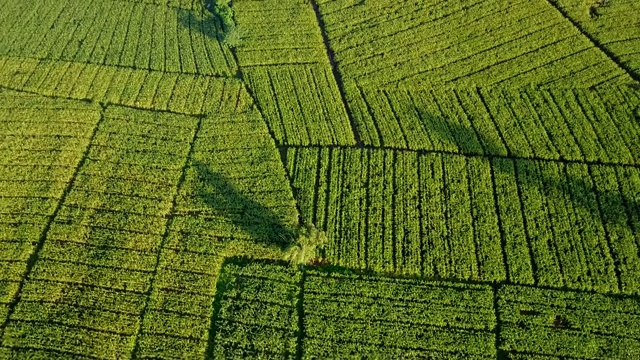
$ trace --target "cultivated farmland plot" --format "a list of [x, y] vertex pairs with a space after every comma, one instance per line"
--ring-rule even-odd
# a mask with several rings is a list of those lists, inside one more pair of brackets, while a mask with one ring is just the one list
[[272, 359], [640, 359], [640, 4], [629, 0], [399, 0], [54, 0], [46, 1], [0, 0], [0, 337], [0, 359]]
[[249, 262], [233, 259], [223, 266], [219, 286], [219, 303], [214, 313], [217, 324], [215, 336], [215, 354], [224, 358], [234, 357], [323, 358], [385, 358], [494, 359], [498, 356], [515, 359], [608, 358], [633, 358], [640, 355], [640, 340], [637, 335], [640, 324], [640, 308], [635, 298], [553, 290], [527, 286], [474, 284], [434, 281], [393, 279], [352, 274], [343, 271], [331, 272], [313, 270], [297, 272], [289, 267], [271, 263]]

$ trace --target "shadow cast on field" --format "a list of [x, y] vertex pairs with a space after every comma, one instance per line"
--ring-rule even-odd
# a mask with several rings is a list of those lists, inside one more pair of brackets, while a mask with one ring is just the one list
[[[192, 31], [198, 31], [210, 39], [218, 41], [223, 41], [226, 35], [222, 28], [220, 19], [215, 13], [208, 11], [197, 12], [192, 10], [180, 9], [176, 9], [178, 22], [181, 26]], [[204, 3], [210, 3], [208, 1]]]
[[[600, 222], [604, 225], [625, 227], [633, 234], [640, 229], [634, 229], [632, 214], [640, 214], [640, 198], [626, 196], [619, 190], [601, 190], [595, 184], [588, 180], [593, 172], [589, 171], [589, 177], [585, 179], [577, 178], [566, 171], [569, 166], [582, 166], [572, 162], [560, 161], [561, 167], [560, 179], [545, 176], [539, 172], [539, 166], [527, 166], [531, 160], [499, 156], [501, 147], [475, 130], [453, 122], [440, 116], [436, 116], [420, 109], [415, 109], [419, 114], [426, 131], [439, 138], [444, 142], [451, 141], [459, 148], [461, 153], [468, 153], [467, 149], [479, 146], [483, 149], [483, 154], [491, 160], [491, 166], [494, 172], [507, 174], [520, 186], [535, 186], [547, 201], [555, 201], [554, 195], [560, 194], [575, 207], [588, 211], [591, 221]], [[613, 171], [616, 178], [611, 180], [617, 183], [623, 179]], [[537, 164], [544, 164], [545, 160], [532, 160]], [[588, 165], [592, 167], [601, 165]]]
[[212, 171], [208, 165], [195, 159], [193, 166], [197, 172], [199, 183], [194, 192], [198, 199], [205, 203], [210, 211], [215, 214], [221, 214], [226, 218], [237, 228], [248, 234], [252, 240], [270, 246], [276, 246], [283, 250], [294, 243], [295, 237], [295, 231], [281, 221], [279, 216], [271, 209], [253, 199], [235, 187], [229, 179], [219, 173]]

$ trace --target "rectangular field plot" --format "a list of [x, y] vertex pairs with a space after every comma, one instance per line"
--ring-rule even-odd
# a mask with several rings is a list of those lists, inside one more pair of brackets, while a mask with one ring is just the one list
[[39, 60], [0, 56], [0, 85], [16, 90], [27, 91], [49, 96], [64, 97], [83, 100], [87, 99], [108, 104], [115, 104], [152, 110], [167, 111], [192, 115], [199, 115], [214, 112], [232, 112], [238, 109], [244, 110], [253, 102], [246, 92], [242, 83], [235, 79], [188, 74], [166, 73], [154, 71], [60, 61]]
[[[441, 281], [396, 278], [357, 274], [343, 268], [302, 268], [283, 263], [233, 258], [223, 262], [216, 284], [216, 299], [213, 306], [201, 306], [202, 311], [210, 309], [214, 322], [211, 326], [206, 356], [218, 358], [280, 358], [284, 359], [353, 358], [383, 358], [494, 359], [498, 356], [513, 359], [609, 358], [616, 359], [634, 358], [638, 356], [640, 309], [635, 298], [513, 285], [469, 284]], [[205, 331], [205, 327], [187, 328], [182, 322], [184, 332]], [[166, 305], [177, 311], [178, 302], [167, 299]], [[172, 349], [163, 355], [180, 356]], [[192, 302], [202, 304], [197, 296]]]
[[577, 89], [534, 89], [530, 87], [520, 89], [488, 88], [466, 90], [462, 89], [450, 90], [438, 88], [380, 90], [359, 88], [349, 93], [349, 104], [361, 139], [367, 145], [416, 150], [426, 150], [451, 153], [559, 160], [586, 161], [613, 164], [640, 164], [640, 143], [636, 140], [640, 135], [640, 123], [634, 120], [634, 111], [640, 104], [640, 93], [627, 86], [615, 87], [603, 87], [597, 90]]
[[0, 91], [0, 290], [0, 326], [4, 327], [11, 303], [15, 301], [15, 297], [28, 267], [28, 262], [41, 239], [73, 175], [85, 152], [100, 117], [101, 108], [96, 105], [79, 102], [47, 99], [37, 96]]
[[311, 271], [305, 277], [303, 298], [304, 324], [304, 335], [302, 347], [303, 359], [334, 358], [442, 358], [495, 359], [495, 331], [496, 321], [493, 306], [493, 291], [490, 286], [468, 285], [408, 280], [399, 280], [369, 277], [360, 278], [328, 275]]
[[322, 63], [328, 66], [328, 59], [316, 16], [310, 3], [296, 0], [240, 0], [233, 3], [236, 21], [240, 29], [240, 35], [241, 39], [237, 48], [237, 53], [240, 65], [244, 67], [254, 66], [314, 63]]
[[15, 348], [27, 348], [74, 354], [123, 358], [131, 355], [140, 326], [140, 319], [155, 273], [160, 245], [166, 225], [166, 215], [170, 212], [177, 187], [198, 122], [196, 118], [163, 113], [156, 113], [117, 107], [108, 107], [105, 112], [76, 177], [48, 232], [44, 243], [4, 333], [3, 345]]
[[254, 94], [276, 140], [279, 144], [296, 145], [322, 144], [347, 145], [355, 144], [354, 136], [349, 123], [349, 118], [341, 98], [339, 90], [329, 66], [321, 65], [300, 65], [298, 66], [277, 66], [248, 68], [245, 72], [248, 84]]
[[509, 359], [605, 359], [632, 359], [640, 357], [640, 307], [636, 298], [622, 298], [593, 294], [569, 292], [512, 286], [504, 286], [498, 292], [498, 307], [501, 324], [500, 339], [500, 350], [505, 352]]
[[218, 284], [219, 309], [217, 309], [212, 355], [216, 358], [262, 358], [295, 359], [299, 325], [297, 305], [300, 290], [299, 286], [302, 274], [291, 267], [257, 262], [236, 264], [232, 262], [224, 266]]
[[476, 0], [412, 2], [385, 0], [381, 1], [323, 0], [318, 3], [333, 52], [342, 76], [360, 85], [383, 86], [401, 83], [426, 83], [457, 87], [466, 86], [488, 86], [494, 84], [517, 86], [552, 82], [557, 85], [583, 88], [605, 83], [631, 83], [631, 78], [545, 0], [526, 1], [514, 0], [480, 1]]
[[199, 9], [195, 10], [172, 8], [151, 4], [147, 1], [113, 1], [87, 2], [83, 0], [52, 0], [47, 2], [36, 3], [12, 2], [6, 11], [23, 16], [11, 16], [2, 21], [0, 31], [3, 35], [0, 39], [0, 54], [40, 59], [59, 60], [176, 73], [185, 73], [205, 75], [230, 76], [236, 73], [237, 67], [229, 48], [218, 40], [219, 25], [212, 15]]
[[329, 239], [327, 255], [329, 261], [337, 265], [389, 273], [500, 282], [506, 280], [514, 283], [635, 294], [640, 291], [640, 269], [638, 265], [638, 247], [640, 170], [634, 167], [575, 164], [517, 159], [472, 157], [370, 149], [298, 148], [287, 150], [287, 166], [303, 219], [325, 230]]

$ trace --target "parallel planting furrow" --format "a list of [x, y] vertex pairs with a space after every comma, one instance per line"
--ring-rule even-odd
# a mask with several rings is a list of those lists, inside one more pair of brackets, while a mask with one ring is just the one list
[[35, 11], [34, 16], [8, 18], [3, 25], [12, 30], [5, 32], [0, 40], [0, 55], [7, 55], [50, 60], [59, 60], [176, 73], [186, 73], [213, 76], [232, 76], [237, 70], [234, 58], [228, 47], [218, 40], [222, 30], [215, 17], [202, 9], [202, 5], [174, 8], [156, 5], [151, 1], [105, 1], [87, 3], [81, 0], [54, 0], [47, 3], [25, 4], [23, 11]]
[[28, 59], [9, 57], [0, 57], [0, 86], [13, 89], [51, 96], [84, 100], [92, 100], [103, 103], [115, 104], [144, 109], [164, 111], [193, 115], [199, 115], [211, 112], [240, 110], [253, 102], [244, 89], [240, 80], [189, 74], [168, 73], [111, 66], [103, 66], [71, 62]]
[[0, 261], [2, 290], [0, 300], [0, 330], [4, 331], [7, 324], [7, 316], [16, 311], [15, 306], [19, 296], [24, 296], [24, 278], [32, 266], [32, 260], [51, 221], [85, 151], [100, 117], [100, 107], [93, 104], [56, 100], [10, 92], [0, 92], [0, 150], [2, 154], [0, 161], [0, 246], [2, 250]]
[[503, 158], [471, 157], [376, 149], [338, 148], [301, 148], [287, 148], [286, 154], [289, 172], [303, 218], [326, 230], [329, 241], [326, 251], [328, 261], [337, 265], [388, 273], [486, 281], [509, 281], [514, 283], [635, 294], [640, 290], [638, 260], [638, 200], [634, 193], [640, 178], [640, 169], [633, 167]]
[[429, 357], [487, 359], [495, 358], [495, 316], [493, 308], [493, 292], [491, 287], [478, 285], [460, 285], [421, 281], [412, 281], [331, 275], [310, 271], [307, 275], [304, 284], [305, 295], [303, 304], [305, 329], [303, 341], [303, 359], [356, 357], [385, 358], [425, 358]]
[[[32, 349], [105, 357], [121, 358], [130, 356], [156, 265], [156, 256], [167, 221], [165, 217], [171, 210], [171, 202], [189, 147], [188, 139], [194, 136], [197, 119], [184, 116], [140, 111], [117, 107], [108, 107], [103, 115], [104, 119], [100, 124], [74, 181], [51, 225], [33, 268], [25, 283], [19, 300], [6, 327], [2, 341], [3, 346], [15, 352]], [[137, 179], [135, 181], [123, 179], [105, 182], [101, 175], [105, 172]], [[150, 129], [158, 136], [167, 141], [145, 137]], [[144, 179], [152, 179], [155, 183], [145, 183]]]
[[355, 274], [346, 269], [325, 268], [300, 270], [281, 264], [232, 259], [223, 266], [218, 286], [220, 292], [216, 309], [216, 333], [209, 355], [223, 358], [248, 357], [293, 358], [296, 341], [300, 344], [297, 357], [302, 359], [363, 357], [372, 358], [395, 358], [494, 359], [498, 357], [513, 359], [547, 359], [636, 358], [640, 353], [640, 309], [636, 298], [503, 284], [471, 284]]
[[219, 306], [216, 310], [213, 336], [209, 355], [216, 358], [257, 358], [266, 357], [271, 358], [296, 359], [296, 339], [298, 335], [298, 313], [296, 307], [296, 297], [301, 273], [290, 267], [257, 262], [241, 263], [230, 262], [225, 265], [218, 280]]
[[[450, 87], [486, 86], [498, 83], [513, 86], [540, 84], [560, 79], [556, 84], [565, 87], [587, 87], [608, 82], [613, 84], [628, 83], [634, 81], [558, 12], [544, 0], [524, 3], [518, 0], [438, 2], [425, 4], [418, 2], [398, 2], [392, 3], [335, 1], [318, 1], [331, 48], [341, 74], [347, 84], [347, 92], [354, 91], [357, 85], [375, 88], [381, 86], [433, 84]], [[583, 71], [580, 82], [568, 75]]]
[[235, 50], [242, 68], [242, 73], [264, 116], [275, 139], [278, 144], [305, 145], [314, 144], [351, 145], [355, 144], [355, 138], [348, 113], [330, 63], [316, 16], [311, 4], [292, 0], [282, 1], [258, 1], [242, 0], [233, 3], [237, 22], [242, 34], [242, 40]]
[[233, 5], [236, 21], [242, 30], [241, 39], [236, 49], [239, 65], [245, 67], [250, 66], [311, 64], [312, 63], [329, 64], [326, 55], [321, 36], [312, 7], [308, 3], [292, 0], [281, 1], [277, 0], [241, 0], [234, 1]]
[[248, 84], [254, 94], [276, 140], [280, 144], [303, 145], [327, 145], [331, 144], [350, 145], [355, 144], [354, 136], [349, 123], [349, 118], [340, 97], [341, 96], [329, 67], [325, 65], [299, 65], [297, 66], [253, 67], [242, 69]]
[[595, 162], [609, 164], [639, 165], [640, 161], [637, 156], [640, 151], [636, 140], [640, 133], [640, 124], [636, 121], [629, 121], [640, 102], [639, 93], [628, 86], [615, 87], [604, 87], [597, 90], [570, 90], [522, 88], [518, 89], [493, 88], [448, 90], [431, 88], [404, 90], [359, 89], [352, 92], [349, 101], [358, 130], [365, 145], [380, 147], [478, 155], [509, 156], [524, 158]]

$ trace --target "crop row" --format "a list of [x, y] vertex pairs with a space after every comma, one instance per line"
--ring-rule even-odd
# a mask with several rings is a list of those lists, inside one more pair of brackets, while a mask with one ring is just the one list
[[169, 111], [193, 115], [205, 114], [214, 111], [235, 111], [235, 107], [246, 108], [252, 101], [239, 81], [232, 79], [227, 79], [198, 75], [170, 73], [72, 62], [0, 57], [0, 85], [17, 90], [27, 91], [49, 96], [63, 97], [75, 99], [91, 99], [99, 102], [130, 106], [153, 110]]
[[292, 0], [269, 0], [265, 1], [236, 1], [233, 5], [236, 21], [240, 29], [241, 40], [237, 48], [238, 61], [241, 66], [272, 65], [314, 63], [322, 63], [328, 66], [328, 61], [320, 30], [314, 11], [309, 3]]
[[349, 103], [361, 140], [368, 145], [417, 150], [425, 150], [452, 153], [493, 155], [558, 160], [586, 161], [619, 164], [639, 164], [638, 154], [640, 149], [637, 139], [640, 133], [640, 123], [629, 120], [640, 103], [640, 93], [626, 86], [618, 87], [603, 87], [597, 90], [561, 89], [538, 90], [531, 88], [513, 90], [498, 88], [463, 90], [434, 89], [427, 87], [421, 90], [402, 90], [353, 89], [349, 94]]
[[10, 92], [1, 92], [0, 97], [0, 178], [0, 261], [2, 292], [0, 300], [0, 326], [4, 327], [10, 310], [10, 306], [18, 292], [19, 286], [25, 275], [27, 264], [55, 210], [72, 176], [82, 157], [100, 117], [100, 108], [91, 104], [76, 103], [68, 109], [69, 102], [44, 99], [39, 97], [20, 95]]
[[58, 60], [168, 72], [207, 75], [229, 76], [236, 73], [236, 65], [230, 50], [216, 39], [219, 26], [212, 15], [204, 12], [170, 8], [138, 2], [106, 1], [87, 3], [81, 0], [53, 0], [46, 3], [31, 4], [11, 2], [6, 14], [23, 14], [19, 16], [8, 16], [1, 21], [0, 31], [3, 35], [0, 44], [1, 54], [41, 59]]
[[396, 151], [324, 148], [300, 148], [287, 150], [287, 165], [303, 218], [326, 230], [329, 241], [327, 256], [330, 262], [343, 266], [393, 273], [488, 281], [508, 280], [515, 283], [611, 292], [638, 293], [640, 287], [637, 249], [640, 220], [636, 193], [640, 187], [640, 170], [634, 167], [575, 164], [519, 159], [471, 157]]
[[351, 145], [355, 142], [346, 110], [341, 100], [340, 93], [329, 66], [321, 65], [298, 65], [292, 66], [257, 67], [244, 70], [248, 82], [276, 140], [280, 144], [298, 145], [319, 144], [330, 144]]
[[428, 4], [414, 3], [409, 6], [405, 3], [373, 2], [352, 6], [346, 6], [351, 1], [332, 1], [320, 3], [320, 8], [332, 49], [342, 76], [360, 85], [373, 87], [401, 83], [426, 83], [453, 86], [486, 86], [498, 83], [514, 86], [529, 84], [541, 84], [554, 81], [559, 85], [587, 87], [606, 82], [618, 83], [622, 81], [631, 82], [630, 77], [585, 37], [551, 5], [547, 1], [541, 0], [526, 3], [519, 0], [504, 1], [467, 1], [454, 3], [443, 1]]
[[601, 46], [609, 52], [629, 70], [636, 76], [640, 76], [640, 28], [637, 14], [640, 10], [638, 2], [630, 0], [612, 1], [601, 1], [585, 2], [577, 0], [558, 0], [554, 2], [564, 13]]
[[511, 358], [526, 358], [532, 354], [547, 358], [634, 358], [640, 352], [640, 308], [634, 298], [509, 285], [465, 284], [442, 281], [412, 280], [329, 272], [324, 270], [298, 271], [289, 266], [270, 263], [230, 260], [223, 266], [218, 284], [218, 302], [214, 315], [215, 320], [212, 353], [218, 357], [276, 357], [292, 358], [297, 352], [303, 359], [356, 357], [379, 358], [444, 358], [495, 359], [499, 352]]

